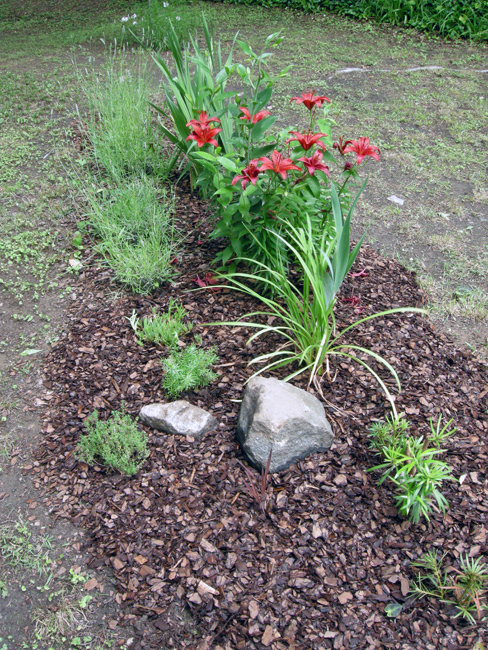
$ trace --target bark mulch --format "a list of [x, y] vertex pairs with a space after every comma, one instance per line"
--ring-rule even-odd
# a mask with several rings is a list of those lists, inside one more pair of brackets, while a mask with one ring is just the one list
[[[43, 420], [44, 440], [33, 468], [37, 484], [55, 513], [87, 528], [91, 535], [92, 567], [112, 566], [119, 583], [118, 601], [126, 605], [120, 624], [137, 623], [133, 648], [251, 649], [394, 648], [472, 648], [477, 639], [487, 640], [486, 630], [453, 617], [456, 612], [430, 598], [414, 604], [407, 593], [417, 571], [410, 564], [430, 549], [447, 554], [447, 562], [457, 567], [460, 553], [477, 557], [487, 553], [488, 511], [486, 470], [488, 418], [486, 408], [488, 374], [485, 365], [457, 349], [422, 316], [412, 314], [386, 317], [360, 326], [349, 338], [385, 356], [397, 368], [403, 388], [396, 402], [419, 435], [427, 433], [429, 418], [451, 418], [458, 429], [445, 456], [459, 482], [445, 482], [444, 491], [451, 509], [414, 525], [397, 515], [391, 484], [377, 485], [379, 472], [366, 473], [379, 460], [369, 448], [368, 427], [389, 412], [387, 401], [367, 373], [357, 365], [333, 358], [329, 378], [323, 381], [324, 405], [337, 439], [329, 452], [316, 454], [269, 478], [270, 509], [265, 517], [248, 494], [235, 429], [244, 383], [251, 373], [246, 362], [275, 341], [268, 340], [246, 349], [246, 332], [239, 328], [205, 326], [206, 322], [237, 319], [257, 306], [249, 299], [226, 290], [194, 292], [196, 274], [203, 278], [215, 253], [216, 243], [208, 242], [206, 206], [183, 192], [177, 207], [190, 232], [172, 285], [149, 297], [108, 298], [114, 285], [109, 271], [87, 264], [73, 287], [76, 297], [72, 302], [67, 333], [53, 347], [44, 367]], [[97, 408], [103, 418], [124, 402], [126, 411], [135, 416], [144, 404], [166, 399], [161, 386], [163, 349], [137, 345], [127, 319], [134, 309], [142, 317], [155, 306], [164, 309], [172, 296], [180, 298], [195, 329], [183, 339], [187, 345], [198, 331], [205, 346], [219, 349], [218, 380], [208, 387], [183, 396], [214, 414], [220, 426], [199, 441], [148, 431], [151, 455], [137, 476], [130, 478], [76, 461], [75, 450], [85, 417]], [[391, 307], [421, 305], [425, 299], [411, 273], [365, 246], [353, 270], [367, 273], [346, 279], [338, 306], [339, 326], [365, 315]], [[403, 603], [403, 610], [396, 619], [386, 618], [386, 603]], [[393, 389], [393, 381], [380, 369], [381, 375]], [[305, 379], [293, 382], [305, 388]]]

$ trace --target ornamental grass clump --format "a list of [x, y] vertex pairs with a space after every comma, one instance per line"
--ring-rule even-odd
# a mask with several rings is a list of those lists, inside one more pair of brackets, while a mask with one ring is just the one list
[[98, 411], [95, 411], [85, 419], [84, 423], [87, 433], [81, 436], [78, 445], [78, 458], [91, 465], [98, 461], [110, 468], [130, 476], [136, 474], [145, 461], [149, 453], [147, 446], [147, 434], [139, 428], [129, 415], [115, 410], [107, 421], [100, 421]]
[[[364, 357], [377, 362], [389, 371], [400, 391], [398, 375], [390, 363], [375, 352], [358, 345], [344, 342], [344, 335], [359, 325], [372, 319], [398, 313], [424, 311], [416, 308], [396, 308], [364, 317], [339, 332], [337, 330], [334, 310], [339, 290], [360, 249], [362, 238], [350, 251], [350, 227], [357, 196], [347, 215], [344, 216], [334, 185], [332, 189], [332, 208], [336, 233], [330, 240], [328, 233], [324, 231], [321, 243], [316, 243], [311, 222], [308, 216], [303, 227], [297, 227], [287, 224], [286, 236], [274, 233], [288, 251], [296, 274], [291, 275], [282, 257], [278, 254], [275, 268], [261, 264], [266, 274], [239, 272], [231, 273], [226, 278], [226, 285], [253, 297], [261, 302], [266, 308], [245, 315], [238, 321], [211, 324], [247, 327], [257, 329], [256, 333], [249, 338], [248, 345], [257, 338], [270, 333], [278, 334], [284, 342], [273, 350], [254, 359], [249, 363], [264, 365], [255, 375], [291, 364], [298, 366], [284, 379], [287, 381], [305, 372], [309, 377], [309, 387], [313, 384], [320, 391], [320, 379], [324, 372], [328, 372], [329, 360], [332, 356], [341, 356], [359, 363], [376, 379], [396, 414], [394, 400], [384, 380]], [[266, 294], [256, 289], [262, 283], [271, 290]], [[252, 321], [258, 315], [260, 322]]]
[[136, 54], [130, 61], [124, 53], [113, 50], [108, 57], [105, 65], [99, 70], [92, 69], [78, 75], [88, 106], [87, 129], [94, 159], [106, 174], [116, 182], [135, 175], [139, 177], [143, 173], [158, 177], [165, 177], [167, 173], [167, 160], [159, 150], [159, 131], [154, 123], [149, 105], [149, 101], [153, 88], [153, 76], [143, 55]]

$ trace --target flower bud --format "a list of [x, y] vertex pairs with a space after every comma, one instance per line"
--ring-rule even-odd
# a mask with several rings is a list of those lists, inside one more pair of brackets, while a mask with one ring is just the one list
[[344, 171], [348, 171], [352, 169], [354, 165], [350, 162], [346, 162], [344, 166]]

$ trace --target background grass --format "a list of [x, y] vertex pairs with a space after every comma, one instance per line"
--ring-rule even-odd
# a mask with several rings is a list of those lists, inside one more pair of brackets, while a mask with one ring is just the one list
[[360, 19], [373, 19], [379, 22], [387, 22], [394, 25], [401, 25], [431, 32], [437, 32], [446, 37], [464, 37], [480, 40], [488, 40], [488, 4], [487, 0], [375, 0], [227, 0], [232, 3], [249, 5], [260, 4], [266, 7], [281, 7], [291, 9], [297, 9], [312, 13], [314, 12], [333, 11], [339, 14]]

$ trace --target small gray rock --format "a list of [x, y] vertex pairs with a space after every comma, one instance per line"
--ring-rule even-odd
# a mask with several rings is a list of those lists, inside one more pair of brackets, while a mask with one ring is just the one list
[[140, 419], [146, 424], [151, 427], [169, 434], [174, 434], [190, 436], [194, 438], [200, 438], [206, 433], [216, 428], [218, 423], [216, 419], [208, 412], [183, 400], [179, 400], [171, 403], [156, 403], [144, 406], [141, 410], [139, 414]]
[[285, 469], [296, 461], [305, 457], [314, 452], [329, 450], [334, 437], [331, 427], [325, 416], [324, 409], [319, 400], [309, 393], [290, 384], [273, 378], [256, 377], [250, 380], [245, 389], [238, 422], [237, 437], [247, 457], [255, 467], [265, 468], [271, 449], [272, 453], [270, 472], [277, 472]]

